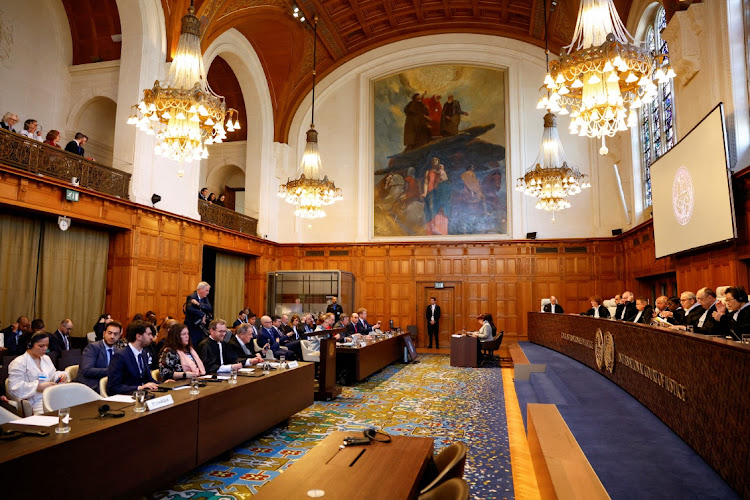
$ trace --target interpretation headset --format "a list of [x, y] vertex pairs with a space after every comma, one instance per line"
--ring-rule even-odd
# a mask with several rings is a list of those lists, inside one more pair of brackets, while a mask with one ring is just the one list
[[125, 412], [121, 410], [112, 410], [109, 405], [105, 404], [98, 407], [99, 418], [107, 418], [105, 417], [113, 418], [120, 418], [125, 416]]
[[[364, 436], [372, 441], [381, 442], [391, 442], [391, 436], [384, 431], [373, 428], [370, 428], [363, 431]], [[383, 436], [382, 438], [378, 438], [378, 435]]]

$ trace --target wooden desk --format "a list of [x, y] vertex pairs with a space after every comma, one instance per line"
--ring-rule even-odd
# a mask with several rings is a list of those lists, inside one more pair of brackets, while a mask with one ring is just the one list
[[338, 374], [345, 370], [350, 374], [347, 383], [351, 383], [352, 378], [356, 381], [361, 381], [365, 378], [397, 360], [402, 359], [404, 346], [403, 337], [408, 336], [406, 331], [387, 339], [375, 341], [369, 341], [365, 347], [337, 347], [337, 357], [336, 364]]
[[477, 367], [478, 365], [477, 359], [478, 339], [479, 338], [467, 335], [459, 337], [451, 337], [450, 351], [450, 366], [463, 367]]
[[[275, 372], [259, 378], [239, 377], [236, 386], [225, 383], [209, 383], [196, 395], [189, 395], [189, 389], [168, 392], [176, 403], [161, 409], [135, 414], [133, 404], [106, 402], [113, 410], [124, 409], [125, 417], [98, 419], [98, 407], [106, 403], [99, 401], [71, 407], [71, 432], [63, 435], [56, 434], [53, 427], [44, 428], [6, 424], [2, 428], [41, 429], [51, 432], [48, 437], [23, 437], [15, 441], [0, 442], [0, 467], [4, 477], [14, 479], [3, 483], [3, 496], [9, 498], [24, 498], [29, 496], [29, 488], [39, 483], [38, 464], [45, 463], [56, 481], [45, 490], [60, 498], [134, 498], [150, 493], [209, 459], [277, 424], [313, 403], [313, 383], [314, 367], [312, 363], [300, 363], [300, 368]], [[128, 468], [128, 474], [134, 474], [134, 480], [128, 480], [118, 472], [124, 463]], [[268, 402], [270, 394], [284, 393], [286, 398], [274, 398], [272, 403]]]
[[433, 453], [433, 440], [429, 438], [393, 436], [390, 443], [373, 442], [369, 445], [340, 448], [344, 437], [351, 436], [362, 437], [361, 433], [336, 431], [332, 433], [279, 476], [260, 488], [255, 498], [272, 500], [285, 499], [289, 500], [310, 498], [306, 492], [313, 490], [325, 491], [323, 498], [338, 499], [399, 500], [417, 498], [420, 480]]

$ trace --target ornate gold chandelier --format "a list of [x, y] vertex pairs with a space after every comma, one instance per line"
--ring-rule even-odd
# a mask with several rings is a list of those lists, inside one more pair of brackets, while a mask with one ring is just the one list
[[590, 188], [590, 184], [586, 175], [581, 173], [578, 168], [568, 165], [565, 153], [560, 140], [556, 125], [556, 116], [549, 111], [544, 117], [544, 129], [542, 145], [533, 166], [528, 169], [523, 176], [517, 179], [516, 190], [520, 191], [529, 196], [538, 198], [535, 208], [552, 212], [552, 220], [555, 221], [555, 212], [571, 207], [568, 197], [580, 193], [582, 189]]
[[637, 109], [651, 102], [658, 94], [657, 84], [663, 84], [676, 75], [665, 56], [652, 54], [647, 49], [635, 43], [620, 19], [611, 0], [581, 0], [574, 37], [570, 45], [564, 47], [559, 60], [551, 61], [543, 83], [550, 95], [543, 95], [536, 109], [548, 109], [561, 115], [571, 114], [570, 133], [602, 139], [601, 155], [606, 155], [608, 151], [604, 137], [612, 137], [619, 131], [624, 131], [637, 125]]
[[[323, 207], [343, 199], [341, 189], [336, 187], [334, 182], [325, 176], [320, 180], [321, 161], [318, 149], [318, 133], [314, 127], [316, 63], [317, 29], [318, 18], [316, 15], [313, 20], [313, 33], [314, 39], [313, 62], [312, 109], [311, 125], [306, 135], [306, 145], [300, 167], [300, 178], [290, 180], [280, 186], [278, 195], [289, 203], [296, 206], [295, 215], [302, 218], [313, 219], [327, 216]], [[297, 17], [299, 11], [295, 11], [293, 15]], [[304, 23], [304, 17], [300, 20]]]
[[[145, 89], [142, 101], [132, 107], [128, 123], [136, 126], [142, 131], [157, 138], [154, 152], [158, 155], [181, 162], [190, 162], [208, 157], [207, 145], [222, 142], [226, 137], [226, 132], [240, 129], [237, 112], [233, 109], [226, 110], [224, 98], [215, 94], [208, 85], [204, 68], [200, 44], [200, 21], [194, 14], [195, 10], [192, 1], [187, 13], [182, 19], [181, 33], [175, 55], [165, 82], [156, 81], [152, 89]], [[181, 176], [185, 173], [181, 170], [177, 173]], [[226, 119], [226, 131], [224, 125]]]

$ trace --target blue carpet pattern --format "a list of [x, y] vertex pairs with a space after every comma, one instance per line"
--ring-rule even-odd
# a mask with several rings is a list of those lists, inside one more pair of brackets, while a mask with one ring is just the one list
[[530, 363], [547, 365], [547, 373], [534, 373], [529, 381], [515, 380], [516, 391], [525, 424], [527, 403], [555, 403], [561, 414], [612, 499], [734, 499], [739, 497], [704, 460], [652, 413], [617, 385], [588, 367], [556, 351], [528, 342], [520, 342], [521, 346]]
[[419, 363], [407, 365], [397, 364], [387, 367], [360, 384], [344, 388], [343, 393], [332, 402], [318, 402], [292, 417], [286, 426], [276, 426], [261, 436], [234, 449], [228, 459], [206, 463], [182, 478], [172, 488], [152, 494], [153, 499], [242, 499], [251, 497], [262, 485], [276, 477], [332, 431], [355, 431], [374, 426], [393, 434], [429, 437], [434, 439], [436, 452], [456, 441], [462, 441], [469, 447], [464, 477], [471, 486], [472, 499], [513, 499], [513, 491], [506, 417], [500, 368], [475, 369], [450, 367], [448, 355], [421, 355]]

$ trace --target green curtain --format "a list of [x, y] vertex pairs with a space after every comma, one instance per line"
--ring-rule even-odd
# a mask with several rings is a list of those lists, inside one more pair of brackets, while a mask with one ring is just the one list
[[230, 328], [235, 320], [239, 311], [244, 307], [245, 287], [245, 268], [246, 258], [228, 254], [216, 253], [215, 281], [213, 285], [214, 299], [214, 318], [224, 319]]
[[39, 241], [41, 226], [41, 222], [36, 219], [9, 215], [0, 215], [0, 278], [0, 329], [14, 322], [19, 316], [24, 315], [32, 319], [34, 315], [34, 300], [39, 249]]

